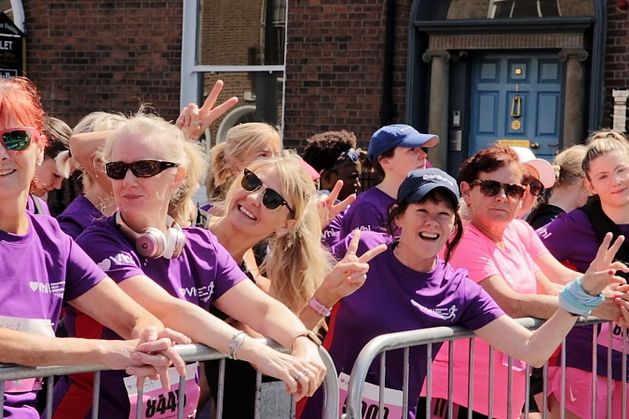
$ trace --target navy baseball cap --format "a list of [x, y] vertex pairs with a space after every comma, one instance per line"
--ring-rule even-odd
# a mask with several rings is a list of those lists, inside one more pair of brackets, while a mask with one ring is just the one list
[[437, 188], [440, 188], [451, 195], [458, 204], [460, 196], [459, 189], [456, 180], [448, 174], [440, 169], [436, 168], [429, 168], [427, 169], [418, 169], [410, 171], [400, 186], [397, 195], [397, 204], [400, 205], [408, 203], [416, 203], [421, 201], [428, 193]]
[[369, 143], [367, 156], [370, 161], [375, 161], [377, 157], [390, 150], [396, 147], [414, 148], [423, 146], [426, 147], [435, 147], [439, 142], [439, 137], [432, 134], [425, 134], [419, 133], [416, 129], [411, 126], [403, 124], [394, 124], [381, 127], [372, 136]]

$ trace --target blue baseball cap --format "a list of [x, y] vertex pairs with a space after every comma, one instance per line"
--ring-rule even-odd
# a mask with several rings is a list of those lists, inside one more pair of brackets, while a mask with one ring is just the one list
[[397, 196], [397, 204], [400, 205], [410, 203], [416, 203], [421, 201], [428, 193], [437, 188], [441, 188], [452, 196], [455, 202], [459, 202], [460, 195], [458, 186], [456, 180], [448, 174], [442, 170], [437, 168], [430, 168], [426, 169], [417, 169], [409, 172], [399, 188]]
[[427, 147], [435, 147], [439, 142], [439, 137], [432, 134], [425, 134], [419, 133], [416, 129], [411, 126], [403, 124], [394, 124], [381, 127], [372, 136], [369, 143], [367, 156], [370, 161], [375, 161], [377, 157], [390, 150], [396, 147], [414, 148], [422, 146]]

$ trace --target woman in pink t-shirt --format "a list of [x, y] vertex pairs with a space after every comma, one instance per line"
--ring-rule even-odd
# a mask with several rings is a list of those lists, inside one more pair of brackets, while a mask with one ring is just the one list
[[[527, 187], [522, 185], [523, 170], [514, 151], [506, 146], [495, 145], [477, 153], [462, 164], [459, 175], [460, 189], [468, 210], [468, 219], [464, 224], [463, 238], [452, 256], [451, 262], [453, 266], [466, 268], [471, 278], [482, 286], [510, 316], [548, 318], [555, 312], [558, 306], [557, 294], [559, 287], [552, 282], [566, 283], [580, 274], [563, 267], [546, 249], [534, 232], [525, 222], [515, 218]], [[489, 395], [489, 353], [487, 345], [481, 341], [476, 341], [474, 356], [474, 387], [473, 410], [484, 415], [489, 415], [491, 399], [492, 417], [511, 418], [519, 417], [525, 401], [526, 364], [518, 360], [513, 360], [513, 372], [511, 405], [507, 406], [508, 369], [507, 356], [495, 351], [493, 365], [494, 369], [493, 388], [498, 390]], [[460, 406], [468, 406], [468, 341], [456, 341], [455, 346], [453, 395], [454, 403]], [[434, 398], [448, 399], [448, 348], [445, 344], [435, 359], [432, 388]], [[594, 314], [610, 319], [617, 319], [621, 313], [611, 300], [595, 309]]]

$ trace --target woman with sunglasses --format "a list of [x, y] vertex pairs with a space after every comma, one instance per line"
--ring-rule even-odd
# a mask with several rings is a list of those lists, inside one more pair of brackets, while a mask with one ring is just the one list
[[515, 151], [522, 166], [523, 170], [523, 174], [522, 185], [526, 187], [526, 190], [517, 214], [517, 218], [526, 218], [543, 194], [545, 190], [550, 188], [556, 183], [555, 172], [552, 166], [548, 161], [536, 157], [530, 149], [526, 147], [522, 147], [512, 146], [511, 149]]
[[[211, 233], [202, 228], [183, 229], [170, 217], [195, 189], [205, 168], [205, 159], [197, 145], [188, 141], [177, 127], [155, 116], [137, 115], [118, 128], [106, 142], [101, 157], [112, 184], [113, 194], [118, 210], [112, 217], [94, 223], [76, 240], [90, 256], [104, 268], [125, 292], [167, 324], [174, 325], [189, 334], [193, 341], [203, 343], [229, 355], [252, 363], [262, 372], [284, 381], [287, 391], [298, 399], [313, 392], [322, 381], [325, 371], [313, 336], [289, 310], [253, 285]], [[103, 417], [128, 417], [135, 396], [125, 390], [124, 374], [109, 372], [102, 376], [101, 407], [106, 413]], [[272, 350], [213, 316], [208, 312], [213, 306], [292, 350], [291, 355]], [[89, 414], [89, 407], [68, 403], [62, 398], [58, 400], [57, 417], [75, 417]], [[199, 393], [193, 373], [188, 375], [186, 412], [189, 416], [196, 410]], [[72, 382], [69, 389], [83, 387], [86, 383]], [[113, 336], [110, 330], [103, 330], [103, 337]], [[168, 399], [168, 390], [162, 395]], [[150, 409], [150, 401], [144, 405]]]
[[[616, 236], [629, 234], [629, 144], [620, 133], [596, 132], [587, 146], [582, 164], [586, 188], [595, 196], [589, 203], [560, 216], [550, 223], [538, 230], [539, 236], [553, 255], [563, 262], [580, 270], [586, 268], [596, 253], [595, 249], [607, 232], [611, 232]], [[597, 327], [596, 348], [597, 352], [596, 417], [622, 417], [623, 355], [623, 326], [604, 324]], [[592, 350], [593, 326], [582, 326], [573, 330], [566, 339], [566, 391], [572, 396], [565, 400], [568, 417], [579, 417], [585, 412], [592, 412], [592, 373], [593, 369]], [[549, 369], [550, 391], [550, 410], [556, 418], [559, 413], [561, 366], [551, 365]], [[617, 259], [625, 262], [629, 261], [629, 246], [625, 242], [616, 255]], [[607, 412], [607, 402], [608, 386], [611, 386], [612, 412]], [[609, 384], [607, 380], [608, 362], [612, 366], [611, 371], [612, 380]], [[610, 341], [612, 358], [608, 359]]]
[[[297, 155], [285, 152], [282, 156], [254, 161], [234, 180], [226, 196], [224, 215], [210, 220], [210, 229], [235, 260], [241, 265], [253, 283], [296, 313], [309, 329], [315, 328], [329, 313], [329, 308], [344, 295], [362, 284], [369, 265], [347, 260], [330, 270], [331, 258], [321, 244], [321, 224], [318, 211], [319, 203], [316, 188]], [[242, 394], [250, 394], [256, 379], [251, 369], [241, 363], [228, 363], [227, 370], [232, 380], [225, 383], [224, 411], [227, 417], [249, 417], [252, 413], [252, 399], [243, 400]], [[248, 255], [251, 248], [265, 239], [270, 245], [266, 257], [259, 271]], [[208, 362], [206, 371], [210, 385], [215, 390], [216, 365]]]
[[[159, 335], [165, 338], [143, 346], [146, 352], [160, 351], [177, 362], [178, 370], [184, 372], [184, 363], [170, 348], [172, 339], [179, 343], [190, 342], [183, 335], [164, 329], [162, 323], [121, 291], [114, 283], [69, 237], [62, 232], [54, 219], [44, 215], [35, 216], [26, 210], [26, 201], [37, 165], [43, 161], [46, 137], [42, 135], [44, 113], [35, 86], [26, 78], [0, 79], [0, 223], [0, 277], [3, 281], [0, 293], [0, 362], [32, 366], [53, 365], [100, 364], [113, 369], [136, 368], [148, 362], [161, 367], [167, 365], [168, 358], [134, 354], [140, 359], [131, 357], [139, 341], [60, 339], [54, 337], [62, 304], [66, 303], [87, 312], [123, 337], [155, 340]], [[39, 380], [4, 381], [4, 417], [40, 418], [34, 407], [36, 391], [40, 384]]]
[[[515, 318], [529, 316], [548, 319], [557, 310], [559, 287], [549, 281], [566, 283], [581, 274], [566, 268], [551, 255], [528, 224], [516, 216], [525, 193], [525, 188], [522, 184], [523, 170], [515, 151], [506, 146], [496, 145], [480, 151], [462, 163], [459, 174], [461, 193], [468, 209], [468, 217], [463, 226], [463, 236], [459, 245], [452, 255], [451, 264], [455, 267], [468, 269], [471, 279], [479, 283], [508, 315]], [[503, 392], [488, 395], [489, 362], [487, 344], [476, 341], [474, 374], [475, 384], [473, 410], [483, 415], [489, 414], [489, 401], [493, 402], [493, 415], [498, 418], [507, 418], [507, 393]], [[468, 341], [456, 341], [455, 345], [454, 374], [453, 393], [454, 403], [463, 407], [467, 406]], [[435, 358], [434, 369], [433, 396], [438, 399], [448, 399], [448, 354], [446, 344]], [[514, 417], [519, 415], [524, 404], [526, 372], [525, 366], [516, 359], [513, 366], [512, 402], [510, 408]], [[497, 352], [494, 358], [494, 388], [507, 388], [508, 371], [505, 354]], [[618, 319], [621, 314], [616, 304], [609, 299], [594, 310], [595, 315], [608, 319]], [[544, 290], [548, 295], [539, 294], [538, 289]]]
[[[340, 375], [349, 375], [358, 354], [368, 341], [381, 334], [433, 327], [461, 325], [474, 330], [477, 336], [509, 354], [538, 365], [548, 358], [577, 319], [568, 312], [584, 313], [563, 303], [548, 322], [535, 332], [527, 330], [515, 322], [503, 312], [483, 288], [470, 279], [466, 270], [454, 268], [448, 261], [457, 248], [462, 231], [462, 224], [458, 212], [459, 191], [455, 180], [443, 171], [433, 168], [411, 171], [400, 186], [395, 205], [390, 209], [391, 231], [399, 231], [399, 239], [375, 232], [362, 232], [360, 241], [345, 239], [334, 248], [335, 254], [344, 254], [348, 250], [361, 255], [379, 245], [387, 244], [387, 250], [370, 260], [370, 277], [362, 287], [344, 298], [335, 307], [324, 345], [329, 351]], [[625, 265], [611, 263], [622, 239], [610, 247], [611, 237], [608, 237], [592, 267], [578, 283], [572, 284], [568, 291], [583, 291], [582, 286], [589, 290], [584, 296], [597, 294], [610, 282], [622, 282], [621, 278], [609, 274], [608, 268], [629, 270]], [[426, 345], [409, 349], [409, 412], [401, 412], [401, 403], [385, 398], [391, 417], [424, 417], [424, 411], [415, 412], [420, 388], [426, 375]], [[389, 389], [398, 390], [402, 389], [404, 357], [403, 350], [387, 351], [385, 385]], [[321, 393], [306, 401], [306, 406], [300, 419], [317, 417]], [[378, 385], [380, 366], [375, 361], [367, 373], [367, 382]], [[447, 387], [448, 379], [435, 377], [433, 365], [433, 389], [441, 379]], [[363, 406], [377, 405], [377, 401], [364, 399]], [[482, 375], [482, 371], [475, 369], [475, 376]], [[516, 179], [500, 179], [512, 183]], [[340, 407], [345, 397], [342, 392]]]

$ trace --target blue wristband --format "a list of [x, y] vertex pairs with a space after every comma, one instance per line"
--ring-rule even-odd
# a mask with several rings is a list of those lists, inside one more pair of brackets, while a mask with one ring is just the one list
[[585, 316], [589, 316], [592, 310], [600, 305], [605, 300], [605, 296], [601, 293], [595, 296], [589, 294], [582, 288], [582, 276], [567, 284], [559, 294], [559, 306], [570, 313]]

